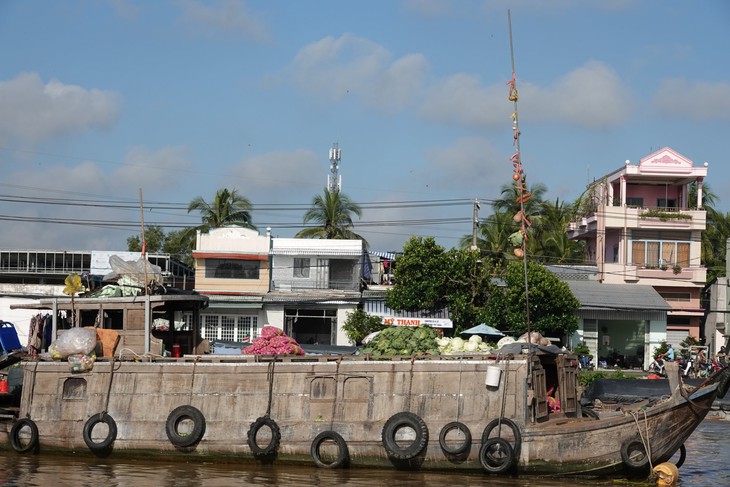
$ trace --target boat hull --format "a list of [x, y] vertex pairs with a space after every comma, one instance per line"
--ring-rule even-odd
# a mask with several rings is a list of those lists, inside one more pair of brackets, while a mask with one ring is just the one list
[[[612, 413], [599, 420], [552, 415], [539, 424], [529, 420], [526, 357], [500, 362], [486, 359], [416, 360], [373, 361], [324, 357], [282, 360], [198, 357], [148, 362], [99, 361], [90, 372], [71, 373], [67, 364], [55, 362], [25, 362], [20, 417], [31, 419], [37, 427], [40, 449], [91, 450], [98, 454], [150, 451], [194, 456], [225, 455], [247, 460], [312, 462], [312, 441], [322, 432], [335, 431], [347, 445], [350, 465], [416, 468], [483, 470], [479, 459], [483, 429], [497, 417], [511, 418], [523, 437], [512, 469], [520, 473], [575, 475], [609, 473], [624, 469], [620, 448], [625, 442], [647, 434], [653, 462], [669, 459], [704, 417], [715, 396], [715, 385], [699, 390], [690, 402], [677, 395], [645, 410]], [[401, 413], [424, 422], [425, 446], [413, 455], [387, 448], [388, 420]], [[189, 438], [170, 436], [171, 422], [181, 405], [200, 412], [205, 431], [189, 445]], [[116, 434], [110, 448], [89, 448], [87, 426], [105, 413], [115, 420]], [[280, 438], [272, 454], [261, 455], [256, 442], [251, 443], [252, 428], [263, 420], [274, 420]], [[447, 449], [449, 438], [439, 434], [454, 421], [467, 427], [472, 437], [457, 454]], [[502, 375], [496, 387], [484, 383], [496, 365]], [[400, 429], [399, 435], [418, 436], [418, 427]]]

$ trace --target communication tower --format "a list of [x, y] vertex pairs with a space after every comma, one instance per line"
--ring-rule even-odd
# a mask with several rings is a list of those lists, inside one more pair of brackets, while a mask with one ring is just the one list
[[330, 193], [340, 192], [342, 188], [342, 182], [341, 175], [339, 175], [339, 164], [341, 160], [341, 150], [338, 146], [338, 143], [334, 143], [332, 147], [329, 151], [330, 170], [331, 174], [327, 178], [327, 188]]

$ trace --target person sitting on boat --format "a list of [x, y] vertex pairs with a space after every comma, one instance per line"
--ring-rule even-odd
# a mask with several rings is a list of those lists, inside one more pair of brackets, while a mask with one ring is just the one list
[[725, 346], [721, 346], [717, 354], [716, 355], [716, 360], [720, 365], [724, 367], [726, 364], [726, 350]]
[[554, 413], [561, 411], [560, 401], [555, 396], [556, 386], [553, 385], [547, 392], [547, 401], [549, 412]]

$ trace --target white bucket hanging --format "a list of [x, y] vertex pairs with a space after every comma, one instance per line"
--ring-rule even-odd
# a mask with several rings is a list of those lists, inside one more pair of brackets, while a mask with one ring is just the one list
[[486, 380], [485, 381], [486, 385], [490, 387], [498, 387], [500, 382], [502, 372], [501, 368], [495, 365], [488, 365], [487, 368]]

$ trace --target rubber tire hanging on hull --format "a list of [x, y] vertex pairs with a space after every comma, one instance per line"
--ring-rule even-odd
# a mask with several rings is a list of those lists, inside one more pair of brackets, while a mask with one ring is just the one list
[[[479, 460], [482, 467], [486, 473], [495, 474], [500, 474], [506, 472], [514, 465], [516, 458], [515, 452], [507, 441], [503, 438], [495, 437], [487, 440], [481, 447], [479, 453]], [[499, 453], [499, 457], [494, 455]]]
[[[338, 468], [345, 468], [349, 466], [350, 460], [349, 450], [345, 440], [339, 433], [332, 431], [325, 431], [318, 434], [313, 440], [310, 451], [313, 461], [317, 467], [333, 469]], [[337, 447], [337, 454], [333, 462], [328, 462], [323, 459], [319, 448], [328, 440], [333, 441]]]
[[[629, 439], [622, 444], [621, 451], [621, 458], [623, 463], [626, 468], [632, 471], [641, 470], [645, 468], [649, 465], [649, 459], [644, 445], [642, 441], [638, 439]], [[643, 457], [638, 459], [633, 458], [633, 452], [639, 452], [643, 453]]]
[[[32, 420], [28, 418], [24, 418], [15, 422], [10, 432], [10, 443], [12, 448], [18, 453], [24, 454], [38, 449], [39, 445], [39, 432], [36, 423]], [[26, 426], [30, 431], [30, 437], [27, 442], [22, 442], [20, 436], [21, 432]]]
[[481, 440], [482, 444], [484, 444], [490, 439], [489, 437], [491, 433], [499, 424], [501, 421], [502, 426], [508, 426], [512, 431], [514, 439], [514, 445], [511, 445], [513, 453], [515, 458], [519, 457], [519, 454], [521, 446], [521, 433], [519, 427], [511, 420], [507, 418], [496, 418], [488, 423], [483, 432]]
[[[184, 405], [176, 408], [169, 414], [166, 423], [166, 433], [171, 443], [176, 446], [181, 447], [189, 447], [194, 445], [200, 441], [203, 437], [206, 429], [206, 422], [202, 412], [193, 406]], [[193, 422], [192, 430], [186, 434], [181, 434], [178, 430], [179, 425], [186, 420]]]
[[[85, 424], [83, 430], [83, 439], [90, 451], [95, 452], [104, 452], [110, 449], [116, 439], [118, 430], [115, 420], [107, 413], [93, 414]], [[101, 423], [106, 424], [108, 429], [106, 437], [100, 442], [95, 441], [92, 437], [94, 427]]]
[[[468, 450], [472, 441], [472, 436], [468, 427], [463, 423], [455, 421], [447, 424], [441, 429], [439, 436], [439, 445], [445, 454], [450, 455], [457, 456], [462, 454]], [[462, 432], [464, 436], [463, 442], [455, 447], [451, 446], [447, 443], [447, 435], [454, 430], [458, 430]]]
[[[384, 448], [390, 457], [400, 460], [409, 460], [418, 456], [426, 449], [429, 438], [429, 434], [427, 426], [423, 420], [414, 413], [406, 412], [399, 412], [390, 417], [386, 422], [383, 428], [381, 437]], [[411, 428], [415, 433], [415, 439], [406, 446], [400, 446], [396, 438], [398, 433], [403, 428]]]
[[[267, 457], [276, 453], [280, 444], [281, 436], [280, 430], [276, 422], [272, 419], [268, 417], [258, 417], [251, 425], [247, 434], [248, 444], [255, 456], [260, 457]], [[271, 441], [264, 447], [259, 446], [257, 442], [257, 435], [262, 427], [268, 427], [271, 431]]]

